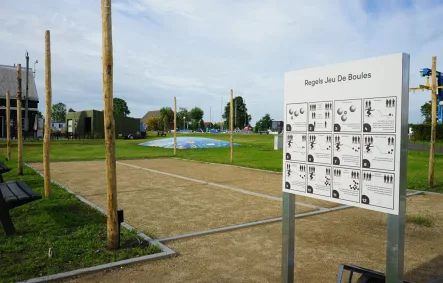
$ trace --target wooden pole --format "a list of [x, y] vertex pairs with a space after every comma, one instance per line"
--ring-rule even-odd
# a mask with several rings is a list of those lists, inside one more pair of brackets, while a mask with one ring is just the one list
[[6, 93], [6, 129], [7, 133], [6, 142], [6, 159], [9, 161], [11, 158], [11, 134], [10, 115], [10, 93], [8, 90]]
[[233, 91], [231, 88], [230, 93], [230, 161], [232, 164], [233, 160]]
[[18, 151], [18, 175], [23, 175], [22, 152], [23, 145], [22, 130], [22, 110], [21, 106], [22, 102], [22, 98], [21, 94], [22, 90], [21, 64], [17, 64], [17, 93], [16, 97], [17, 111], [17, 129]]
[[101, 0], [102, 20], [102, 31], [103, 81], [104, 115], [106, 154], [107, 188], [107, 245], [109, 249], [117, 249], [119, 244], [118, 239], [117, 197], [117, 182], [116, 169], [115, 146], [115, 123], [113, 115], [113, 57], [112, 34], [112, 19], [111, 0]]
[[44, 132], [43, 155], [44, 179], [44, 191], [45, 197], [49, 197], [51, 194], [51, 188], [50, 165], [50, 148], [51, 126], [51, 117], [52, 93], [51, 70], [51, 60], [50, 37], [50, 31], [46, 29], [45, 34], [45, 77], [46, 99], [46, 104], [44, 126]]
[[434, 181], [434, 164], [435, 144], [437, 120], [436, 114], [437, 115], [437, 105], [436, 82], [436, 56], [433, 56], [432, 59], [432, 104], [432, 115], [431, 130], [430, 153], [429, 163], [428, 182], [428, 186], [432, 188]]
[[176, 135], [177, 128], [176, 121], [176, 97], [174, 97], [174, 155], [176, 155], [176, 146], [177, 148]]

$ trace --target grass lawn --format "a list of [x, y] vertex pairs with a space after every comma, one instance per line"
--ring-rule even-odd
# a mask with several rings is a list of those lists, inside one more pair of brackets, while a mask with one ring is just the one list
[[[282, 160], [283, 156], [282, 151], [274, 151], [273, 144], [274, 135], [238, 134], [234, 136], [234, 142], [242, 145], [234, 148], [234, 165], [277, 171], [282, 171]], [[71, 140], [69, 141], [53, 141], [51, 144], [51, 161], [81, 160], [104, 159], [105, 155], [104, 140], [83, 140], [81, 141]], [[118, 159], [129, 158], [142, 158], [173, 157], [173, 150], [160, 148], [138, 146], [139, 143], [150, 140], [157, 139], [157, 135], [141, 140], [116, 140], [116, 154]], [[408, 189], [427, 190], [428, 162], [429, 152], [409, 151], [408, 166]], [[230, 148], [216, 148], [214, 149], [201, 149], [177, 150], [177, 157], [187, 159], [218, 163], [230, 164], [229, 156]], [[24, 162], [42, 162], [42, 141], [31, 141], [25, 143], [24, 150]], [[443, 165], [443, 154], [435, 154], [435, 173], [433, 191], [443, 192], [443, 170], [439, 170]], [[194, 136], [207, 137], [225, 140], [229, 140], [229, 134], [178, 134], [178, 136]], [[5, 144], [4, 141], [0, 144], [0, 150], [4, 151]], [[12, 156], [14, 159], [17, 151], [13, 147]], [[173, 137], [171, 133], [166, 137]], [[14, 142], [12, 146], [17, 146]]]
[[[52, 185], [52, 198], [38, 200], [20, 207], [11, 210], [11, 216], [18, 234], [11, 237], [5, 237], [0, 224], [0, 282], [15, 282], [41, 276], [83, 268], [138, 256], [162, 252], [158, 245], [149, 245], [137, 236], [135, 232], [122, 228], [121, 249], [117, 251], [111, 251], [106, 248], [106, 217], [96, 210], [83, 203], [74, 196], [56, 185]], [[17, 176], [16, 163], [7, 164], [14, 169], [4, 175], [5, 181], [22, 179], [35, 190], [43, 195], [43, 178], [28, 167], [24, 165], [24, 176]], [[48, 257], [49, 247], [53, 250], [53, 258]]]
[[[113, 252], [106, 250], [106, 218], [97, 211], [89, 207], [61, 188], [53, 185], [53, 196], [49, 199], [43, 199], [12, 210], [12, 218], [20, 234], [11, 238], [0, 236], [0, 282], [9, 282], [86, 267], [140, 255], [144, 255], [160, 251], [156, 246], [139, 245], [139, 241], [133, 231], [123, 230], [122, 243], [123, 249]], [[234, 142], [239, 143], [240, 147], [234, 147], [234, 165], [277, 171], [281, 171], [283, 152], [273, 150], [273, 135], [234, 135]], [[104, 140], [71, 140], [69, 141], [52, 141], [51, 146], [51, 161], [64, 161], [105, 159]], [[173, 157], [173, 149], [154, 148], [137, 146], [142, 142], [158, 138], [154, 136], [143, 140], [116, 140], [116, 154], [118, 159], [129, 158], [144, 158]], [[427, 190], [428, 152], [409, 151], [408, 166], [408, 189]], [[229, 148], [219, 148], [217, 149], [201, 149], [177, 150], [177, 157], [194, 160], [229, 164]], [[24, 176], [19, 179], [14, 170], [4, 176], [6, 180], [23, 179], [38, 192], [43, 193], [43, 179], [29, 168], [25, 167]], [[42, 162], [42, 141], [26, 141], [24, 145], [24, 162]], [[431, 190], [443, 192], [443, 170], [439, 170], [443, 165], [443, 154], [435, 154], [435, 185]], [[203, 136], [225, 140], [229, 140], [229, 134], [196, 134], [193, 136]], [[11, 167], [16, 168], [16, 142], [12, 141], [12, 161], [7, 164]], [[0, 144], [0, 155], [5, 156], [5, 144], [3, 140]], [[49, 247], [53, 249], [54, 255], [50, 260], [47, 256]], [[423, 222], [422, 219], [413, 219], [412, 222]]]

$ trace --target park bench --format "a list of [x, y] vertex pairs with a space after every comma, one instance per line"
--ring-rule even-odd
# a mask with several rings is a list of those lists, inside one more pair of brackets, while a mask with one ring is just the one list
[[166, 138], [166, 132], [164, 131], [158, 131], [158, 136], [165, 136]]
[[[361, 267], [354, 265], [347, 265], [344, 264], [340, 265], [336, 283], [349, 283], [354, 282], [353, 279], [354, 273], [360, 274], [360, 276], [356, 282], [359, 283], [385, 283], [385, 275], [382, 273], [371, 270]], [[344, 277], [343, 278], [344, 272], [345, 270], [350, 272], [349, 273], [349, 277], [343, 281], [342, 281]], [[406, 281], [402, 281], [405, 283], [410, 283], [412, 282]]]
[[2, 163], [0, 163], [0, 183], [3, 183], [4, 181], [3, 176], [2, 174], [6, 173], [10, 171], [11, 171], [11, 167], [10, 169], [6, 164]]
[[4, 231], [7, 236], [11, 235], [15, 233], [15, 228], [10, 217], [9, 210], [15, 208], [42, 198], [42, 195], [35, 192], [23, 181], [7, 181], [9, 182], [0, 183], [0, 221], [2, 225]]

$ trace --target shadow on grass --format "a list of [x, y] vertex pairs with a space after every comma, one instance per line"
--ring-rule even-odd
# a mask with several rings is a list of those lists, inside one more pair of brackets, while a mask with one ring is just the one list
[[443, 278], [443, 255], [440, 255], [425, 263], [405, 274], [405, 278], [410, 281], [416, 283], [425, 283], [429, 282], [438, 278]]

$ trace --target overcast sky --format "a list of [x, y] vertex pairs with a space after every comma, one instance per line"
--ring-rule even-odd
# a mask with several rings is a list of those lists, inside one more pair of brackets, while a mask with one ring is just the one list
[[[423, 67], [431, 67], [431, 56], [437, 56], [437, 68], [443, 71], [443, 1], [427, 0], [364, 0], [302, 0], [113, 0], [114, 96], [126, 99], [133, 117], [140, 117], [150, 110], [156, 110], [163, 106], [173, 106], [173, 96], [177, 97], [177, 106], [190, 108], [196, 105], [205, 111], [205, 120], [210, 120], [210, 108], [212, 108], [212, 122], [221, 120], [221, 103], [228, 102], [230, 89], [234, 89], [234, 95], [244, 96], [254, 124], [267, 112], [275, 119], [283, 119], [283, 74], [288, 71], [401, 52], [411, 54], [411, 87], [424, 82], [417, 71]], [[9, 65], [20, 63], [25, 66], [25, 50], [29, 51], [31, 68], [36, 59], [36, 81], [40, 98], [40, 110], [44, 112], [44, 33], [48, 28], [51, 33], [53, 103], [62, 102], [74, 110], [102, 109], [101, 18], [100, 0], [0, 0], [0, 64]], [[410, 122], [421, 122], [420, 106], [430, 99], [430, 92], [418, 92], [410, 94]]]

